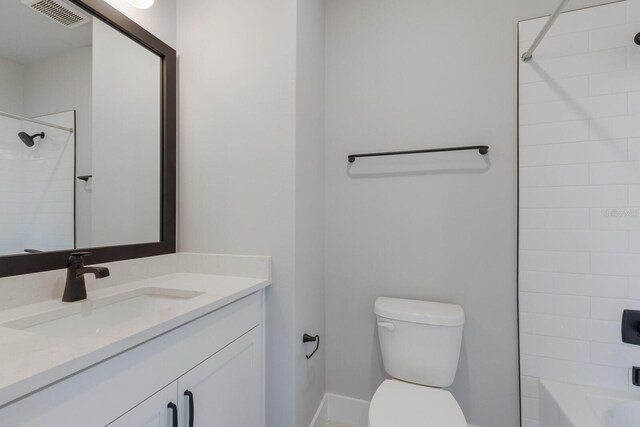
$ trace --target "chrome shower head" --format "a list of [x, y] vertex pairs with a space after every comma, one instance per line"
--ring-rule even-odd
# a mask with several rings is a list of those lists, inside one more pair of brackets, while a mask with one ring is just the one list
[[37, 134], [31, 135], [31, 136], [24, 132], [20, 132], [18, 135], [19, 137], [22, 141], [27, 147], [33, 147], [35, 143], [34, 139], [37, 137], [44, 138], [46, 133], [42, 132]]

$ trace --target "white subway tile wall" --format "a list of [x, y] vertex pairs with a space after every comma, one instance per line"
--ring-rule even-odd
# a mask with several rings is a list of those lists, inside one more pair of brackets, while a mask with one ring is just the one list
[[[23, 253], [24, 249], [49, 250], [60, 250], [74, 247], [74, 174], [75, 152], [73, 135], [67, 131], [8, 118], [0, 117], [0, 213], [0, 255]], [[40, 120], [68, 127], [74, 127], [74, 112], [66, 112], [39, 117]], [[34, 147], [26, 147], [17, 136], [22, 130], [31, 135], [45, 131], [45, 140], [37, 139]]]
[[[636, 391], [630, 380], [630, 367], [640, 365], [640, 348], [621, 343], [620, 322], [623, 309], [640, 309], [640, 48], [632, 40], [640, 30], [640, 1], [633, 0], [563, 13], [536, 52], [532, 61], [520, 64], [519, 71], [519, 290], [522, 426], [539, 427], [538, 382], [541, 378], [614, 389]], [[520, 53], [525, 51], [546, 21], [542, 18], [519, 23]]]

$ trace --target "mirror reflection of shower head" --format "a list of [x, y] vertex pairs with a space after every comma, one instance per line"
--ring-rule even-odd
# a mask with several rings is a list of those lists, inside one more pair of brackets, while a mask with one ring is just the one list
[[18, 135], [24, 144], [28, 147], [32, 147], [35, 143], [34, 139], [37, 137], [44, 138], [46, 133], [42, 132], [37, 134], [31, 135], [31, 136], [24, 132], [20, 132]]

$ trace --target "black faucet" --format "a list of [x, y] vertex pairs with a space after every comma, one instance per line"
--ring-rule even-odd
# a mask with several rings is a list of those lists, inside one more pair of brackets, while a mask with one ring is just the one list
[[93, 274], [98, 279], [104, 278], [110, 275], [108, 268], [102, 267], [84, 267], [84, 256], [90, 256], [91, 252], [77, 252], [71, 254], [68, 260], [67, 276], [62, 301], [65, 302], [73, 302], [87, 299], [87, 294], [84, 276], [86, 274]]

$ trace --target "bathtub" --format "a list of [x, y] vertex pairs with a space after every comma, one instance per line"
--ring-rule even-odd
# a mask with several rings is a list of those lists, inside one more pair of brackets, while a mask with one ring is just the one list
[[560, 383], [544, 380], [540, 380], [540, 427], [640, 427], [640, 393], [633, 393]]

